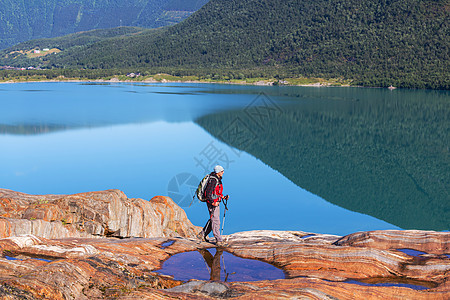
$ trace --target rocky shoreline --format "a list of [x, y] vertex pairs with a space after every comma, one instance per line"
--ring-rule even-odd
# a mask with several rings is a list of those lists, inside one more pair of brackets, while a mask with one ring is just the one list
[[[239, 257], [255, 259], [269, 263], [284, 270], [286, 279], [246, 282], [219, 282], [192, 280], [186, 283], [156, 272], [168, 258], [178, 253], [208, 249], [214, 245], [196, 240], [195, 235], [199, 228], [191, 224], [183, 210], [167, 197], [155, 197], [149, 201], [129, 198], [119, 190], [112, 190], [72, 195], [50, 195], [38, 196], [0, 189], [0, 246], [2, 253], [0, 260], [0, 299], [205, 299], [224, 298], [247, 299], [292, 299], [448, 299], [450, 292], [450, 232], [406, 230], [359, 232], [344, 237], [296, 231], [250, 231], [227, 235], [225, 250]], [[390, 283], [400, 283], [423, 287], [419, 289]]]

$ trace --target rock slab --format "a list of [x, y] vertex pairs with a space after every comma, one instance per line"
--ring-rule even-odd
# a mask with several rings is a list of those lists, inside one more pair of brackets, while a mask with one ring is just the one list
[[[215, 246], [193, 238], [199, 229], [191, 224], [183, 210], [168, 197], [155, 197], [151, 200], [129, 199], [121, 192], [117, 190], [71, 195], [34, 196], [0, 189], [0, 299], [53, 299], [57, 300], [118, 299], [128, 300], [137, 299], [320, 299], [450, 299], [450, 258], [449, 254], [450, 233], [412, 230], [402, 231], [396, 230], [359, 232], [344, 237], [298, 231], [248, 231], [225, 236], [225, 250], [240, 257], [264, 261], [282, 269], [286, 275], [286, 279], [245, 282], [219, 282], [191, 280], [185, 283], [156, 272], [170, 256], [187, 251], [201, 251]], [[419, 285], [423, 290], [411, 288]]]
[[[283, 269], [286, 275], [285, 279], [248, 282], [213, 282], [192, 280], [186, 283], [175, 280], [170, 276], [160, 275], [157, 271], [169, 257], [178, 253], [212, 248], [211, 244], [183, 237], [163, 238], [130, 238], [126, 239], [104, 238], [80, 238], [46, 239], [30, 235], [0, 239], [0, 299], [185, 299], [358, 299], [450, 299], [450, 257], [440, 254], [441, 248], [415, 258], [396, 249], [386, 249], [385, 244], [378, 248], [346, 245], [335, 245], [342, 237], [291, 231], [252, 231], [228, 235], [225, 250], [241, 257], [262, 260]], [[415, 233], [439, 239], [445, 244], [450, 235], [431, 232], [406, 232], [403, 244], [394, 245], [402, 248], [413, 243]], [[405, 286], [376, 286], [393, 282], [421, 286], [426, 289], [418, 290]], [[378, 231], [370, 234], [398, 237], [402, 231]]]
[[130, 199], [122, 192], [118, 190], [111, 190], [70, 195], [30, 195], [0, 188], [0, 238], [30, 234], [41, 237], [48, 238], [81, 237], [117, 237], [121, 238], [138, 237], [171, 237], [175, 236], [192, 237], [199, 231], [188, 219], [184, 211], [168, 197], [157, 196], [148, 201], [141, 199]]

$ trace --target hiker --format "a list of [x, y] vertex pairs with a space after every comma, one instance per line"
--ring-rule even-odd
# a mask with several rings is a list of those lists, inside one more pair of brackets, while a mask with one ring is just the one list
[[224, 172], [224, 168], [220, 165], [214, 166], [214, 171], [210, 175], [208, 181], [205, 188], [204, 197], [205, 197], [210, 218], [207, 222], [202, 231], [199, 233], [198, 238], [208, 242], [210, 241], [207, 238], [211, 230], [216, 240], [216, 246], [223, 246], [223, 241], [222, 237], [220, 233], [220, 202], [224, 199], [228, 200], [228, 195], [224, 197], [222, 193], [223, 192], [222, 177]]

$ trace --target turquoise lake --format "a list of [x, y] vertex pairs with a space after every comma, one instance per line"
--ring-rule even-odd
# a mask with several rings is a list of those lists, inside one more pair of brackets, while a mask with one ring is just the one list
[[150, 199], [157, 195], [169, 196], [181, 206], [195, 225], [203, 226], [208, 217], [205, 205], [191, 199], [201, 178], [217, 164], [224, 166], [224, 193], [230, 195], [224, 234], [253, 229], [292, 230], [343, 235], [358, 231], [393, 229], [449, 230], [450, 226], [450, 138], [450, 91], [395, 90], [358, 88], [268, 87], [208, 84], [55, 83], [18, 83], [0, 85], [0, 187], [30, 194], [69, 194], [119, 188], [130, 198]]

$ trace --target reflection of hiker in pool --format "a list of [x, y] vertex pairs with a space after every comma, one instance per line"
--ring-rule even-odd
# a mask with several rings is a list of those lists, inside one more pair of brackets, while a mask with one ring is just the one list
[[221, 248], [217, 248], [215, 255], [213, 257], [212, 255], [208, 250], [204, 249], [200, 249], [198, 250], [202, 255], [203, 257], [210, 269], [210, 280], [215, 281], [219, 281], [221, 280], [220, 276], [221, 270], [220, 260], [223, 253], [223, 251]]
[[221, 166], [217, 165], [214, 170], [210, 175], [209, 179], [205, 188], [204, 196], [206, 199], [207, 206], [210, 217], [203, 229], [199, 234], [198, 237], [209, 243], [207, 237], [212, 230], [214, 236], [216, 240], [216, 245], [221, 246], [223, 245], [223, 241], [222, 237], [220, 233], [220, 202], [224, 199], [228, 200], [228, 195], [223, 197], [222, 191], [223, 193], [222, 177], [225, 169]]

